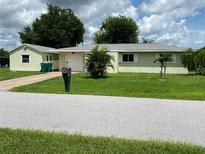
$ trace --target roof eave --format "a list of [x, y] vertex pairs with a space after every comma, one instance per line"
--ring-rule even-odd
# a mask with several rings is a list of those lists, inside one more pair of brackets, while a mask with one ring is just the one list
[[[108, 51], [115, 52], [185, 52], [185, 50], [110, 50]], [[75, 49], [77, 50], [73, 49], [73, 50], [62, 49], [59, 49], [55, 50], [49, 50], [53, 52], [55, 51], [60, 53], [63, 52], [89, 52], [92, 50], [81, 50], [83, 49], [79, 50]]]

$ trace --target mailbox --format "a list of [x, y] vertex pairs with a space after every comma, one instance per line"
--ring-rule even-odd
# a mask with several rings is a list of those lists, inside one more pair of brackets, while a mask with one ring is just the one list
[[64, 80], [65, 91], [68, 92], [70, 92], [70, 88], [71, 74], [71, 70], [73, 70], [69, 67], [63, 67], [62, 70], [62, 76]]

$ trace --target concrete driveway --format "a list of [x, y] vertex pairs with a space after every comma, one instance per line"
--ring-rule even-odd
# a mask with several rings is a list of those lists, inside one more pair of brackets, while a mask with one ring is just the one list
[[61, 76], [61, 72], [51, 72], [43, 74], [29, 76], [18, 78], [2, 81], [0, 81], [0, 91], [8, 91], [8, 90], [13, 88], [16, 87], [30, 84], [46, 80], [60, 76]]
[[40, 94], [22, 93], [0, 92], [0, 127], [22, 128], [63, 131], [70, 133], [79, 133], [93, 135], [108, 136], [112, 136], [133, 139], [158, 139], [193, 143], [203, 145], [205, 145], [205, 101], [191, 101], [169, 100], [135, 98], [119, 97], [93, 96], [55, 94]]

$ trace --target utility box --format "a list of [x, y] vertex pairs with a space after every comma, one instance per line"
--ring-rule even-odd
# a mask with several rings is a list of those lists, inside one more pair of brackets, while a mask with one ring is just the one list
[[65, 91], [68, 92], [70, 92], [70, 88], [71, 82], [70, 84], [71, 78], [71, 70], [73, 70], [69, 67], [63, 67], [62, 70], [62, 76], [64, 80]]
[[50, 63], [41, 63], [41, 72], [51, 72], [52, 70], [52, 65], [54, 64]]

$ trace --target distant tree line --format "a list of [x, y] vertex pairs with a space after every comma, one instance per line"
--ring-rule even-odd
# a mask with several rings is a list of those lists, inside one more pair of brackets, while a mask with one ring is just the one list
[[4, 57], [8, 58], [9, 56], [9, 55], [8, 51], [3, 49], [4, 48], [0, 48], [0, 57]]
[[182, 53], [181, 60], [181, 61], [184, 66], [184, 67], [188, 68], [188, 71], [194, 73], [198, 74], [205, 75], [205, 47], [195, 50], [191, 49], [188, 49], [183, 55]]

